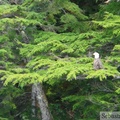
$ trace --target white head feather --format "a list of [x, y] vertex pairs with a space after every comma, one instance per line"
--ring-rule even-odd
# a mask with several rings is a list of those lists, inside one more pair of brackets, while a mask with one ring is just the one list
[[95, 59], [99, 58], [99, 53], [95, 52], [93, 54], [95, 58]]

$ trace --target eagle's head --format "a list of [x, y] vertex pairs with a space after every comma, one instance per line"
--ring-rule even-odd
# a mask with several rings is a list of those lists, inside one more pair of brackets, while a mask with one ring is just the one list
[[99, 58], [99, 53], [95, 52], [93, 54], [95, 59]]

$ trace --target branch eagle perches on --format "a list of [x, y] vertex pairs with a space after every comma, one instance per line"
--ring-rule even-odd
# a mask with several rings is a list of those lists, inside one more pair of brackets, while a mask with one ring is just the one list
[[94, 54], [93, 52], [94, 58], [93, 66], [95, 70], [102, 69], [103, 67], [102, 63], [99, 57], [99, 53], [95, 52]]

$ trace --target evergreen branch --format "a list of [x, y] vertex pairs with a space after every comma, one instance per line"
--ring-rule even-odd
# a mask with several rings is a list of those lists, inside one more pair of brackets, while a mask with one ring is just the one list
[[49, 53], [50, 57], [51, 55], [54, 60], [57, 60], [62, 59], [53, 53]]

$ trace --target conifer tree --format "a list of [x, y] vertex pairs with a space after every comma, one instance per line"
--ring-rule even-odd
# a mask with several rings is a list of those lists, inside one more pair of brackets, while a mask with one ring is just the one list
[[[61, 84], [67, 82], [67, 85], [71, 87], [64, 94], [64, 90], [61, 96], [62, 102], [69, 102], [69, 106], [73, 104], [72, 113], [71, 110], [66, 111], [69, 115], [73, 115], [73, 111], [81, 109], [80, 115], [78, 119], [88, 119], [90, 114], [92, 119], [96, 119], [98, 114], [99, 114], [100, 110], [109, 110], [110, 108], [119, 110], [119, 104], [118, 95], [120, 94], [119, 81], [115, 78], [119, 78], [120, 74], [118, 69], [120, 62], [119, 54], [120, 50], [120, 34], [119, 30], [120, 26], [120, 17], [116, 7], [115, 6], [120, 4], [119, 2], [111, 2], [110, 4], [102, 6], [99, 13], [93, 15], [87, 16], [85, 15], [83, 10], [76, 4], [68, 0], [56, 0], [52, 1], [48, 0], [37, 0], [33, 1], [25, 0], [19, 3], [15, 1], [12, 3], [5, 2], [0, 5], [0, 15], [1, 19], [0, 24], [0, 48], [0, 74], [1, 80], [8, 90], [11, 85], [10, 90], [15, 89], [19, 95], [14, 97], [10, 96], [13, 100], [17, 99], [21, 93], [25, 92], [25, 88], [31, 87], [32, 91], [32, 100], [31, 102], [33, 106], [32, 110], [33, 114], [32, 115], [33, 119], [52, 120], [50, 111], [48, 107], [49, 103], [46, 98], [43, 84], [47, 85], [51, 85], [50, 89], [52, 90], [56, 85], [62, 88]], [[93, 58], [92, 54], [97, 50], [101, 55], [101, 59], [103, 63], [104, 69], [96, 70], [96, 72], [93, 68]], [[78, 89], [77, 93], [71, 95], [68, 91], [76, 87], [75, 82], [79, 83], [81, 89]], [[25, 115], [20, 112], [19, 119], [30, 119], [30, 115]], [[36, 114], [37, 110], [36, 105], [36, 98], [37, 100], [41, 115], [40, 117]], [[4, 87], [3, 85], [1, 94], [5, 94]], [[110, 11], [111, 5], [116, 11]], [[11, 114], [7, 119], [14, 119]], [[91, 115], [91, 111], [95, 111], [93, 115]], [[73, 82], [73, 86], [69, 85]], [[86, 107], [83, 106], [83, 102]], [[13, 114], [16, 115], [15, 111]], [[56, 91], [58, 90], [56, 87]]]

